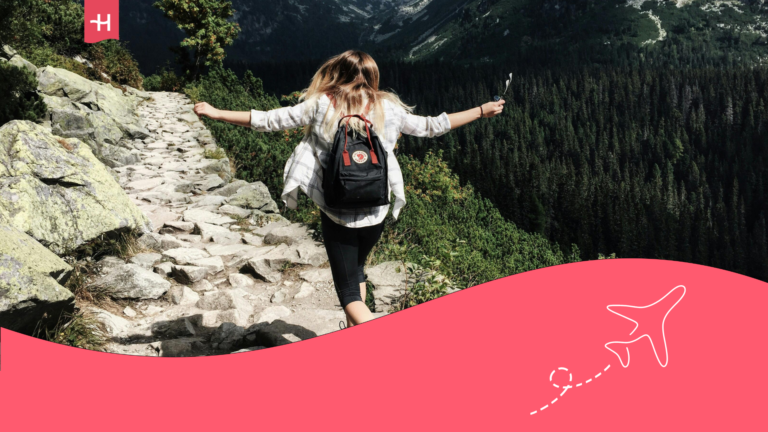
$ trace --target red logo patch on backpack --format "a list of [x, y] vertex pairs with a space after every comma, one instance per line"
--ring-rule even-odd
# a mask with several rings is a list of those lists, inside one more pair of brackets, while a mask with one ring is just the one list
[[355, 152], [354, 152], [352, 157], [355, 162], [359, 164], [365, 163], [368, 159], [368, 155], [363, 151], [357, 151]]

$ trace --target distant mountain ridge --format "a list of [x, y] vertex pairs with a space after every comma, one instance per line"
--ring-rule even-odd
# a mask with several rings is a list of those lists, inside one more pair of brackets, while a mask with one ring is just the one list
[[[359, 48], [400, 59], [448, 59], [472, 61], [490, 61], [506, 58], [515, 53], [543, 46], [587, 46], [599, 51], [601, 46], [627, 44], [640, 48], [670, 40], [680, 43], [702, 43], [714, 50], [749, 53], [753, 58], [768, 59], [768, 2], [762, 0], [395, 0], [234, 0], [235, 19], [243, 30], [234, 45], [228, 48], [228, 59], [250, 62], [294, 60], [326, 57], [350, 48]], [[122, 38], [128, 40], [145, 74], [174, 59], [168, 48], [183, 39], [183, 34], [153, 6], [154, 0], [134, 0], [121, 3]]]

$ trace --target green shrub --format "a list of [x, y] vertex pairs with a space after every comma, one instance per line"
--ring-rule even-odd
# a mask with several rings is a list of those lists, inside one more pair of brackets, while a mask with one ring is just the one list
[[[8, 44], [18, 51], [24, 58], [39, 67], [50, 66], [67, 69], [88, 79], [141, 88], [142, 82], [138, 66], [123, 42], [112, 40], [101, 41], [95, 44], [85, 44], [84, 39], [84, 8], [79, 2], [72, 0], [4, 0], [0, 12], [0, 43]], [[93, 69], [72, 59], [77, 54], [91, 61]]]
[[[470, 185], [462, 187], [456, 174], [451, 171], [441, 157], [442, 153], [428, 153], [423, 161], [404, 155], [398, 157], [405, 181], [407, 203], [396, 222], [391, 218], [387, 218], [384, 233], [375, 250], [377, 261], [398, 260], [416, 263], [427, 262], [431, 259], [439, 259], [441, 263], [439, 271], [451, 279], [460, 288], [469, 287], [518, 273], [579, 260], [576, 247], [566, 255], [560, 248], [538, 234], [527, 233], [503, 217], [490, 201], [478, 195]], [[446, 250], [456, 254], [449, 259]]]
[[216, 160], [223, 159], [227, 157], [226, 153], [220, 148], [218, 148], [214, 150], [205, 150], [204, 153], [204, 158], [208, 159], [212, 159]]
[[183, 89], [185, 84], [184, 80], [173, 71], [168, 69], [163, 69], [160, 73], [149, 76], [144, 79], [144, 89], [148, 91], [154, 91], [177, 92]]
[[[428, 154], [423, 161], [404, 155], [398, 157], [405, 179], [407, 204], [397, 221], [388, 216], [382, 238], [374, 251], [373, 261], [398, 260], [421, 264], [425, 268], [434, 269], [437, 262], [439, 273], [447, 277], [459, 288], [475, 285], [525, 271], [579, 260], [577, 248], [567, 254], [540, 235], [527, 233], [502, 217], [492, 203], [476, 194], [471, 186], [462, 187], [457, 176], [450, 170], [439, 154]], [[267, 185], [274, 199], [282, 204], [279, 196], [283, 187], [283, 171], [286, 160], [304, 135], [301, 130], [266, 133], [255, 133], [249, 129], [204, 119], [218, 143], [232, 159], [239, 161], [238, 177], [250, 182], [261, 181]], [[240, 79], [230, 70], [215, 68], [192, 87], [199, 98], [217, 108], [229, 110], [269, 110], [280, 106], [277, 100], [263, 92], [261, 81], [248, 72]], [[298, 211], [284, 211], [283, 215], [295, 221], [306, 223], [320, 235], [319, 209], [301, 193]], [[445, 293], [440, 282], [425, 281], [410, 300], [417, 303]]]
[[90, 314], [82, 311], [79, 311], [72, 314], [65, 314], [61, 316], [56, 326], [52, 329], [41, 329], [35, 336], [55, 343], [95, 351], [101, 351], [108, 342], [108, 334], [103, 324], [98, 321]]
[[138, 64], [126, 48], [123, 43], [113, 40], [107, 40], [94, 44], [90, 47], [87, 54], [97, 72], [107, 74], [112, 82], [122, 85], [127, 85], [132, 87], [142, 89], [143, 79], [139, 71]]
[[0, 125], [4, 124], [12, 120], [25, 120], [34, 121], [39, 119], [45, 115], [46, 111], [46, 106], [42, 99], [36, 92], [37, 84], [37, 80], [33, 74], [25, 69], [16, 67], [6, 62], [0, 62], [0, 104]]

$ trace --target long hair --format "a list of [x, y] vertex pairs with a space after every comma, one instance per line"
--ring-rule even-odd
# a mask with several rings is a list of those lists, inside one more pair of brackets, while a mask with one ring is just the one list
[[[323, 119], [323, 131], [327, 139], [334, 134], [342, 115], [363, 114], [373, 123], [373, 129], [379, 133], [383, 133], [385, 119], [382, 101], [387, 100], [403, 108], [408, 112], [412, 112], [413, 107], [404, 104], [396, 94], [379, 90], [379, 68], [371, 56], [361, 51], [349, 50], [326, 61], [315, 74], [308, 88], [303, 91], [300, 100], [314, 102], [325, 94], [330, 95], [336, 104], [334, 114]], [[362, 122], [353, 118], [349, 126], [361, 132], [365, 130]], [[373, 111], [373, 118], [368, 117], [368, 113], [364, 113], [365, 105], [370, 104], [369, 112]], [[304, 133], [309, 133], [311, 128], [307, 127]]]

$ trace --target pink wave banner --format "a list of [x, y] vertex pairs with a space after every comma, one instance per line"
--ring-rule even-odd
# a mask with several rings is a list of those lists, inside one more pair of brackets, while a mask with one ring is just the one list
[[2, 368], [0, 372], [0, 409], [4, 430], [55, 428], [72, 418], [80, 427], [114, 430], [254, 429], [279, 430], [481, 430], [763, 430], [767, 381], [764, 308], [768, 305], [768, 284], [733, 273], [692, 264], [651, 260], [603, 260], [556, 266], [517, 275], [467, 289], [352, 328], [286, 346], [233, 355], [193, 358], [146, 358], [99, 353], [64, 347], [2, 329]]
[[119, 40], [119, 0], [85, 0], [84, 6], [85, 26], [85, 43], [94, 43], [109, 39]]

